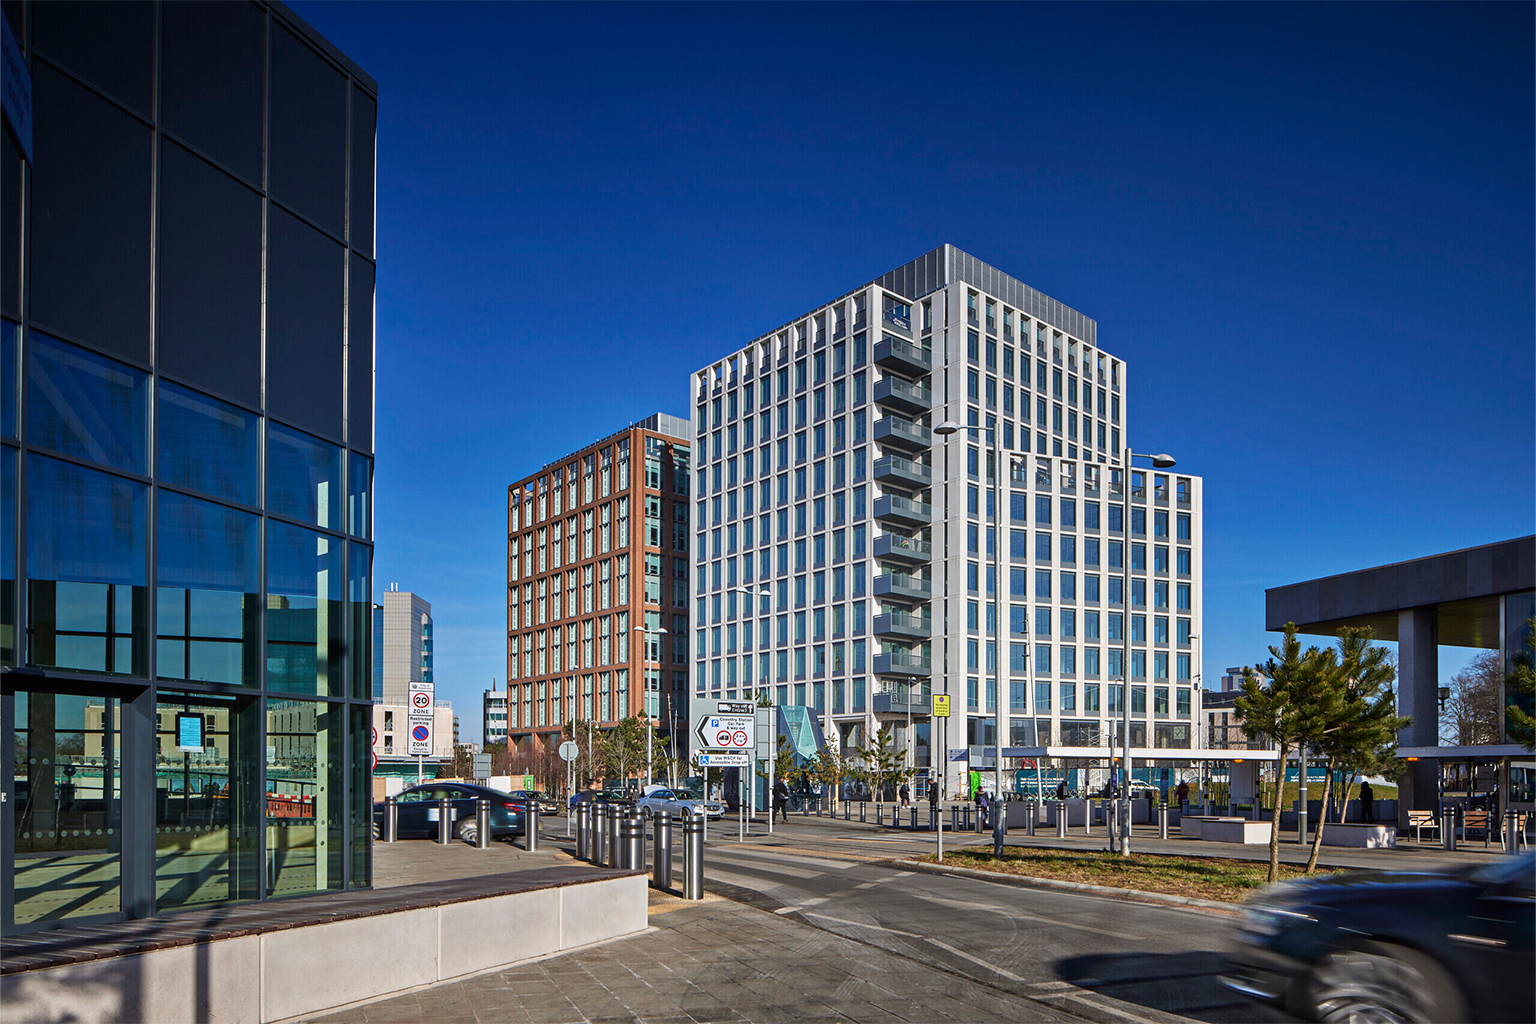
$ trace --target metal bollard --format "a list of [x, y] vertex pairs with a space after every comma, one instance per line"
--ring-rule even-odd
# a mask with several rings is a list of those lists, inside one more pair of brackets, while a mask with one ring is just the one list
[[696, 814], [683, 818], [684, 859], [683, 898], [690, 900], [699, 900], [703, 898], [703, 887], [704, 823], [701, 815]]
[[1084, 836], [1092, 836], [1093, 809], [1091, 800], [1084, 800], [1085, 807]]
[[910, 808], [910, 827], [913, 832], [917, 831], [917, 810], [915, 806]]
[[866, 823], [866, 804], [862, 800], [860, 803], [860, 823]]
[[653, 852], [653, 886], [661, 890], [670, 890], [672, 882], [672, 827], [670, 814], [661, 811], [653, 820], [654, 847]]
[[585, 800], [575, 806], [573, 813], [575, 820], [576, 856], [580, 860], [589, 860], [589, 836], [587, 818], [589, 809], [589, 805]]
[[480, 849], [489, 849], [491, 845], [490, 812], [490, 799], [482, 798], [477, 801], [476, 814], [476, 846]]
[[1057, 801], [1057, 838], [1066, 838], [1068, 833], [1068, 827], [1067, 804], [1065, 800]]
[[1441, 825], [1442, 843], [1444, 850], [1453, 851], [1457, 849], [1456, 828], [1456, 812], [1454, 806], [1447, 806], [1442, 809]]
[[844, 817], [845, 821], [851, 820], [851, 803], [845, 801], [843, 805], [844, 811]]
[[1026, 827], [1028, 837], [1034, 838], [1036, 834], [1036, 820], [1038, 815], [1039, 799], [1031, 799], [1026, 806]]
[[1518, 849], [1518, 842], [1520, 838], [1517, 827], [1517, 812], [1510, 810], [1505, 812], [1504, 833], [1504, 853], [1513, 855]]
[[976, 816], [975, 831], [979, 834], [985, 831], [985, 823], [981, 808], [979, 804], [976, 809]]
[[590, 817], [591, 839], [589, 845], [592, 863], [599, 866], [606, 866], [608, 859], [607, 832], [606, 825], [607, 803], [603, 801], [594, 801]]
[[1007, 817], [1008, 801], [1002, 801], [992, 806], [993, 824], [993, 855], [998, 858], [1002, 857], [1007, 833]]
[[451, 842], [452, 823], [452, 808], [450, 800], [446, 797], [439, 799], [438, 811], [438, 844], [445, 845]]
[[940, 811], [936, 805], [932, 805], [930, 808], [928, 831], [937, 831], [939, 825]]
[[630, 809], [621, 820], [621, 837], [622, 853], [620, 866], [625, 869], [635, 871], [645, 871], [644, 823], [640, 814], [637, 810]]
[[606, 826], [608, 846], [608, 855], [607, 866], [616, 868], [621, 867], [621, 859], [623, 855], [620, 831], [620, 822], [623, 809], [619, 804], [610, 804], [607, 811], [607, 821]]
[[398, 803], [396, 797], [389, 796], [385, 798], [384, 819], [381, 831], [382, 842], [391, 843], [398, 841]]
[[537, 852], [539, 847], [540, 810], [537, 802], [530, 800], [525, 805], [524, 823], [525, 827], [525, 850], [529, 852]]
[[1168, 839], [1169, 819], [1169, 809], [1166, 803], [1159, 804], [1159, 837], [1164, 840]]

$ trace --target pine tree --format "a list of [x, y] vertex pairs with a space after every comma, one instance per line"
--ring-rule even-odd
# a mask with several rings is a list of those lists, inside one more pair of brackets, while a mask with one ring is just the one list
[[1513, 671], [1506, 677], [1506, 693], [1508, 697], [1523, 698], [1509, 700], [1506, 709], [1506, 732], [1510, 741], [1521, 744], [1529, 750], [1536, 750], [1536, 686], [1536, 616], [1527, 620], [1525, 634], [1525, 649], [1513, 657]]
[[[1270, 681], [1268, 686], [1260, 686], [1252, 668], [1244, 668], [1243, 693], [1235, 701], [1235, 711], [1241, 716], [1245, 733], [1274, 741], [1279, 755], [1278, 764], [1284, 767], [1292, 749], [1315, 733], [1313, 695], [1326, 664], [1325, 656], [1314, 646], [1302, 652], [1296, 624], [1286, 623], [1284, 639], [1279, 647], [1270, 646], [1271, 659], [1260, 670]], [[1279, 876], [1279, 795], [1282, 787], [1277, 785], [1274, 792], [1268, 881], [1275, 882]]]

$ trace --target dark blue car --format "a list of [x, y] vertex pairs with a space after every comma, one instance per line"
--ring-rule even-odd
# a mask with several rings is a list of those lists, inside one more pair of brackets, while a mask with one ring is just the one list
[[[493, 840], [523, 835], [524, 815], [521, 802], [508, 793], [473, 784], [428, 782], [403, 790], [398, 796], [398, 838], [420, 837], [435, 838], [438, 834], [441, 800], [446, 796], [450, 801], [451, 834], [466, 842], [478, 842], [477, 810], [479, 799], [490, 800], [490, 827]], [[375, 838], [382, 834], [385, 803], [374, 803]]]
[[1277, 1005], [1308, 1020], [1370, 1024], [1394, 1022], [1536, 1021], [1536, 996], [1532, 985], [1533, 935], [1536, 931], [1536, 858], [1527, 853], [1448, 873], [1366, 872], [1336, 874], [1271, 886], [1247, 903], [1222, 980], [1232, 990]]

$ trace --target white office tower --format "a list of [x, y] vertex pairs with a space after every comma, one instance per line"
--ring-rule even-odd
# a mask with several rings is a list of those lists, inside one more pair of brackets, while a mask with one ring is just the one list
[[[1128, 378], [1125, 361], [1099, 348], [1094, 321], [947, 244], [757, 339], [693, 375], [696, 458], [694, 693], [741, 700], [766, 690], [775, 703], [812, 707], [827, 739], [849, 752], [888, 727], [919, 769], [949, 762], [952, 793], [967, 768], [990, 773], [999, 740], [1009, 790], [1069, 771], [1076, 790], [1102, 782], [1110, 742], [1118, 739], [1126, 661], [1130, 673], [1133, 757], [1160, 748], [1167, 752], [1199, 746], [1200, 698], [1193, 657], [1201, 630], [1201, 479], [1176, 469], [1133, 468], [1125, 493], [1124, 445], [1155, 452], [1158, 439], [1125, 435]], [[932, 717], [934, 694], [950, 696], [950, 718]]]

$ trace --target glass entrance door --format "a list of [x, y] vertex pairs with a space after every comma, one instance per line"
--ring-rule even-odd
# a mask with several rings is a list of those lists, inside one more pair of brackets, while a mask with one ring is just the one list
[[13, 913], [6, 927], [119, 913], [121, 909], [122, 847], [119, 725], [120, 703], [116, 698], [58, 693], [19, 692], [15, 695], [11, 774], [13, 801]]

